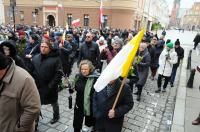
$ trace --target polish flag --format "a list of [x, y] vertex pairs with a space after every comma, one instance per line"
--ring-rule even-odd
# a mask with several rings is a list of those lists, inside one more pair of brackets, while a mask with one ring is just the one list
[[76, 19], [72, 21], [72, 26], [76, 27], [80, 27], [80, 19]]
[[100, 29], [102, 28], [103, 18], [103, 1], [101, 0], [100, 11], [99, 19], [99, 23]]

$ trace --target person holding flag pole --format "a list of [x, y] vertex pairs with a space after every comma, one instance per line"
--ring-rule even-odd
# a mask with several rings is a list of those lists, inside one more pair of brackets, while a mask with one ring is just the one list
[[[121, 132], [122, 127], [124, 118], [124, 115], [129, 112], [128, 111], [132, 109], [134, 103], [133, 100], [132, 93], [129, 86], [125, 84], [127, 76], [134, 59], [139, 47], [140, 41], [142, 40], [145, 30], [141, 30], [128, 44], [124, 46], [121, 50], [111, 61], [101, 74], [99, 78], [97, 80], [94, 86], [95, 92], [93, 98], [93, 115], [96, 119], [96, 123], [95, 128], [100, 132], [110, 132], [112, 131], [117, 132]], [[118, 78], [121, 77], [124, 79], [122, 81]]]

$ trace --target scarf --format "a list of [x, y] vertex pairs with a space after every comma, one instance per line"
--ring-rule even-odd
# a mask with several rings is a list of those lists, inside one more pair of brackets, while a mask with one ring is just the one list
[[84, 115], [89, 116], [91, 115], [90, 106], [90, 102], [91, 104], [90, 99], [90, 95], [92, 87], [94, 82], [94, 78], [93, 77], [89, 77], [87, 80], [85, 87], [84, 94]]

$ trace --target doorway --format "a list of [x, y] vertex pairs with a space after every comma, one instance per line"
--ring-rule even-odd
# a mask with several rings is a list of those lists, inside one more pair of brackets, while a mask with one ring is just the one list
[[47, 20], [48, 18], [48, 25], [52, 27], [56, 26], [55, 25], [55, 17], [52, 15], [48, 15]]

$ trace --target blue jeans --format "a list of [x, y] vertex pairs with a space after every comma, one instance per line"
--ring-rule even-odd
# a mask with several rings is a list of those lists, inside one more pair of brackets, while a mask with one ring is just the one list
[[176, 72], [178, 67], [173, 67], [172, 70], [170, 81], [170, 84], [174, 84], [175, 76], [176, 76]]

